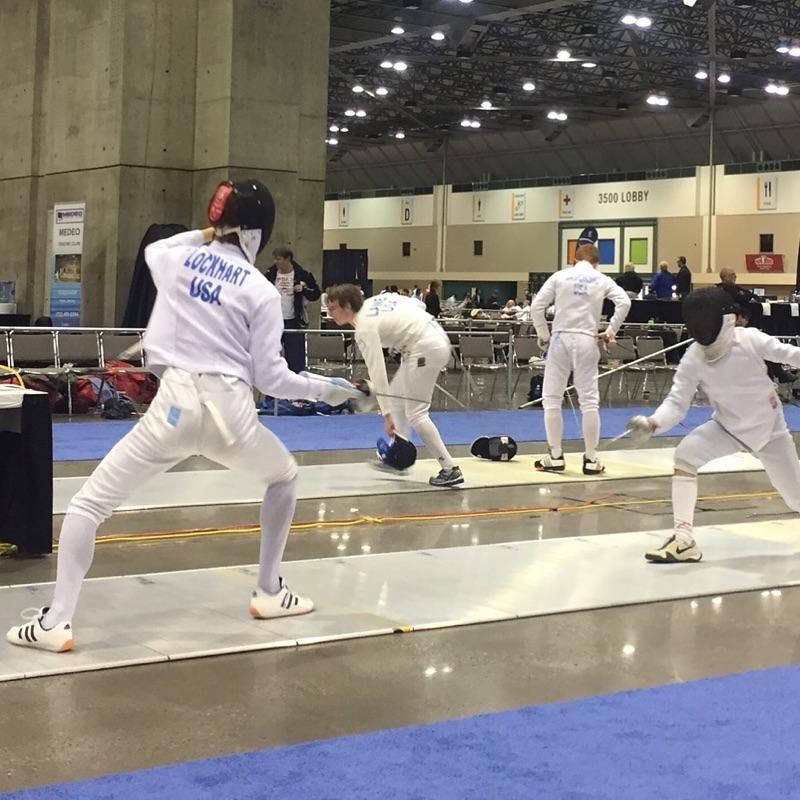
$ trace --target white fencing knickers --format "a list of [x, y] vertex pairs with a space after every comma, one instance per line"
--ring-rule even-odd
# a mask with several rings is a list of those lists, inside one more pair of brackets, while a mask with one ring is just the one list
[[294, 511], [296, 466], [294, 458], [276, 436], [259, 423], [250, 386], [239, 378], [217, 375], [195, 375], [169, 367], [164, 373], [156, 398], [140, 421], [108, 454], [69, 504], [61, 532], [55, 598], [45, 620], [46, 627], [72, 618], [83, 578], [91, 565], [96, 529], [129, 496], [142, 484], [192, 455], [202, 455], [230, 469], [241, 470], [264, 481], [268, 486], [262, 511], [262, 535], [259, 583], [265, 591], [276, 593], [279, 589], [277, 573]]
[[756, 451], [750, 450], [713, 419], [696, 428], [679, 443], [674, 453], [674, 467], [695, 476], [700, 467], [712, 460], [747, 450], [760, 460], [773, 486], [779, 493], [789, 508], [800, 513], [800, 463], [792, 437], [781, 414], [776, 419], [772, 436], [764, 447]]
[[390, 399], [390, 406], [397, 433], [405, 438], [410, 438], [410, 429], [415, 430], [425, 445], [429, 454], [436, 458], [444, 470], [455, 466], [437, 429], [429, 416], [430, 407], [435, 385], [442, 370], [446, 368], [451, 358], [451, 346], [446, 333], [435, 323], [431, 323], [430, 332], [423, 336], [407, 353], [403, 353], [401, 364], [390, 384], [389, 393], [410, 399], [406, 400]]
[[561, 411], [564, 393], [568, 385], [570, 373], [572, 373], [583, 418], [583, 434], [587, 458], [595, 459], [600, 431], [599, 408], [598, 368], [600, 354], [597, 338], [590, 334], [557, 332], [553, 334], [546, 356], [542, 393], [548, 444], [552, 454], [560, 455], [562, 451], [563, 424]]

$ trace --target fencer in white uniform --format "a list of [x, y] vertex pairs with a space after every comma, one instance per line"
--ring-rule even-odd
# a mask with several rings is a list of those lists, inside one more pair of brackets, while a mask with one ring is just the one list
[[634, 417], [628, 426], [634, 436], [643, 439], [658, 431], [669, 431], [686, 416], [698, 387], [706, 394], [714, 410], [712, 419], [689, 433], [675, 449], [672, 488], [674, 532], [662, 546], [645, 554], [648, 561], [661, 563], [696, 562], [703, 558], [693, 534], [694, 514], [698, 491], [697, 470], [709, 461], [742, 451], [750, 452], [761, 461], [772, 484], [792, 510], [800, 512], [800, 464], [792, 437], [786, 426], [781, 402], [766, 371], [765, 360], [800, 367], [800, 348], [788, 345], [756, 329], [735, 326], [735, 308], [729, 294], [716, 287], [693, 292], [683, 301], [683, 316], [689, 335], [696, 340], [686, 351], [676, 371], [671, 392], [650, 417]]
[[221, 183], [209, 205], [211, 228], [183, 233], [147, 246], [144, 255], [158, 292], [145, 339], [149, 367], [162, 377], [157, 396], [138, 424], [110, 451], [70, 503], [60, 533], [56, 583], [53, 602], [25, 624], [11, 628], [6, 637], [12, 644], [62, 652], [74, 648], [72, 621], [84, 577], [92, 564], [97, 527], [141, 484], [192, 455], [201, 454], [229, 468], [240, 469], [263, 480], [266, 487], [261, 513], [261, 541], [258, 582], [250, 599], [250, 614], [258, 619], [306, 613], [313, 609], [313, 601], [290, 592], [278, 573], [295, 507], [297, 466], [295, 460], [276, 436], [259, 423], [251, 387], [276, 397], [315, 399], [337, 404], [361, 395], [348, 381], [290, 371], [280, 353], [283, 324], [280, 294], [254, 265], [257, 253], [268, 243], [276, 210], [270, 192], [256, 180]]
[[[447, 365], [451, 357], [451, 347], [447, 334], [419, 300], [393, 293], [384, 293], [365, 300], [357, 286], [346, 284], [331, 288], [328, 293], [328, 316], [339, 325], [353, 324], [356, 343], [364, 358], [376, 398], [385, 420], [385, 429], [388, 436], [398, 434], [408, 440], [412, 428], [420, 436], [428, 451], [440, 463], [440, 472], [429, 480], [432, 485], [451, 486], [463, 483], [462, 473], [451, 457], [429, 413], [434, 388], [440, 373]], [[383, 352], [384, 348], [400, 352], [402, 360], [397, 372], [389, 385]], [[410, 399], [387, 398], [387, 394]]]
[[[542, 391], [545, 427], [550, 454], [535, 462], [537, 469], [556, 472], [564, 471], [562, 402], [571, 372], [577, 390], [582, 416], [584, 446], [583, 473], [598, 474], [604, 471], [596, 452], [600, 437], [598, 370], [599, 355], [598, 333], [603, 301], [607, 298], [614, 303], [615, 312], [601, 338], [612, 343], [632, 304], [626, 293], [609, 277], [597, 271], [599, 252], [594, 244], [582, 244], [577, 248], [575, 265], [550, 276], [535, 297], [531, 311], [540, 346], [547, 350]], [[556, 307], [551, 333], [548, 328], [545, 315], [551, 304]]]

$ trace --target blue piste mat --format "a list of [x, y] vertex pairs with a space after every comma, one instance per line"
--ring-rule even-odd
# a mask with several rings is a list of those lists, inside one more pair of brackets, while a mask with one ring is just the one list
[[800, 716], [800, 667], [790, 667], [469, 718], [236, 755], [2, 795], [7, 800], [267, 800], [275, 798], [311, 800], [356, 799], [385, 800], [536, 800], [787, 800], [800, 797], [797, 721]]
[[[383, 432], [382, 418], [375, 414], [355, 414], [324, 417], [283, 417], [261, 416], [261, 421], [279, 437], [291, 452], [305, 451], [367, 449], [374, 447], [377, 439]], [[538, 410], [495, 410], [435, 412], [431, 415], [448, 446], [469, 444], [479, 435], [508, 434], [520, 442], [541, 442], [546, 440], [543, 413]], [[54, 425], [54, 461], [99, 460], [134, 426], [134, 421], [58, 423]], [[628, 420], [635, 414], [650, 414], [654, 409], [650, 407], [635, 408], [606, 408], [601, 410], [603, 437], [612, 437], [622, 433]], [[692, 407], [682, 425], [663, 435], [681, 436], [710, 418], [711, 409], [707, 407]], [[564, 436], [567, 441], [581, 438], [581, 417], [566, 409], [564, 413]], [[800, 431], [800, 407], [787, 406], [783, 409], [791, 431]]]

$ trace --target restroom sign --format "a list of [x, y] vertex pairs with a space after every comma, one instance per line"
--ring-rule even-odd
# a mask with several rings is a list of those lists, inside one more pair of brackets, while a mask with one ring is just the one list
[[759, 211], [777, 210], [778, 204], [778, 175], [759, 175], [757, 178], [757, 207]]
[[413, 220], [414, 200], [413, 196], [401, 197], [401, 225], [413, 225]]

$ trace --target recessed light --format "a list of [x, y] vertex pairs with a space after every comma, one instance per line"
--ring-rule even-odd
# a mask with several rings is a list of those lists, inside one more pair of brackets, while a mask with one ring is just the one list
[[395, 35], [401, 35], [405, 33], [405, 29], [401, 26], [397, 25], [398, 26], [394, 26], [391, 30], [391, 33]]
[[790, 49], [789, 45], [785, 45], [780, 45], [776, 47], [776, 51], [780, 54], [788, 54]]
[[388, 60], [385, 60], [381, 62], [380, 66], [385, 69], [389, 69], [393, 68], [394, 64], [393, 62]]
[[444, 33], [440, 31], [434, 31], [436, 32], [432, 33], [430, 38], [435, 41], [443, 41], [446, 37]]
[[404, 139], [405, 137], [405, 133], [401, 131], [399, 131], [395, 133], [395, 138], [400, 139]]
[[535, 90], [535, 85], [532, 81], [528, 81], [524, 83], [522, 87], [524, 91], [531, 92]]
[[329, 131], [334, 133], [339, 132], [340, 129], [338, 125], [333, 124], [329, 127]]
[[788, 53], [789, 55], [796, 58], [800, 56], [800, 46], [795, 45], [789, 48]]
[[352, 91], [355, 93], [359, 94], [364, 92], [364, 87], [359, 84], [357, 84], [352, 87]]
[[406, 70], [407, 69], [407, 65], [406, 63], [402, 61], [398, 61], [393, 64], [393, 68], [397, 71], [401, 72]]
[[557, 60], [562, 61], [568, 61], [571, 57], [571, 52], [566, 49], [562, 49], [557, 52], [557, 57], [556, 55]]
[[349, 132], [349, 128], [344, 126], [340, 128], [340, 132], [342, 133], [346, 133]]
[[788, 95], [790, 91], [788, 87], [784, 85], [782, 85], [777, 87], [777, 89], [776, 93], [780, 96], [786, 96]]
[[356, 111], [352, 109], [348, 109], [344, 112], [346, 117], [352, 117], [356, 115]]
[[622, 17], [621, 22], [626, 25], [635, 25], [637, 21], [637, 17], [632, 14], [627, 14]]
[[731, 82], [731, 78], [730, 74], [726, 73], [722, 73], [718, 76], [718, 80], [720, 83], [727, 84]]
[[488, 100], [483, 100], [480, 105], [482, 109], [486, 110], [490, 110], [493, 106], [491, 101], [487, 99]]
[[326, 141], [329, 145], [334, 146], [338, 145], [338, 140], [335, 138], [331, 138], [327, 140]]
[[465, 118], [461, 120], [461, 123], [460, 123], [462, 127], [467, 128], [471, 126], [471, 122], [470, 120]]
[[637, 27], [642, 28], [648, 28], [652, 26], [652, 21], [649, 17], [643, 16], [637, 19], [635, 23]]
[[588, 62], [583, 62], [581, 66], [584, 68], [589, 69], [593, 69], [597, 67], [597, 65], [595, 62], [587, 61]]
[[558, 119], [558, 112], [554, 110], [550, 110], [547, 115], [547, 118], [554, 121]]
[[362, 109], [360, 109], [355, 112], [355, 116], [359, 118], [363, 118], [367, 116], [366, 111]]
[[559, 112], [557, 115], [557, 120], [562, 122], [567, 120], [568, 119], [568, 115], [564, 112]]
[[767, 93], [772, 94], [777, 94], [778, 90], [778, 86], [772, 82], [770, 82], [770, 83], [766, 85], [765, 90]]
[[388, 95], [389, 91], [386, 87], [377, 87], [375, 91], [376, 95], [380, 96], [384, 96]]
[[699, 80], [706, 80], [708, 77], [708, 72], [702, 69], [699, 69], [695, 74], [695, 78]]
[[476, 129], [481, 127], [481, 125], [480, 121], [476, 120], [472, 120], [470, 123], [471, 128], [472, 128]]

